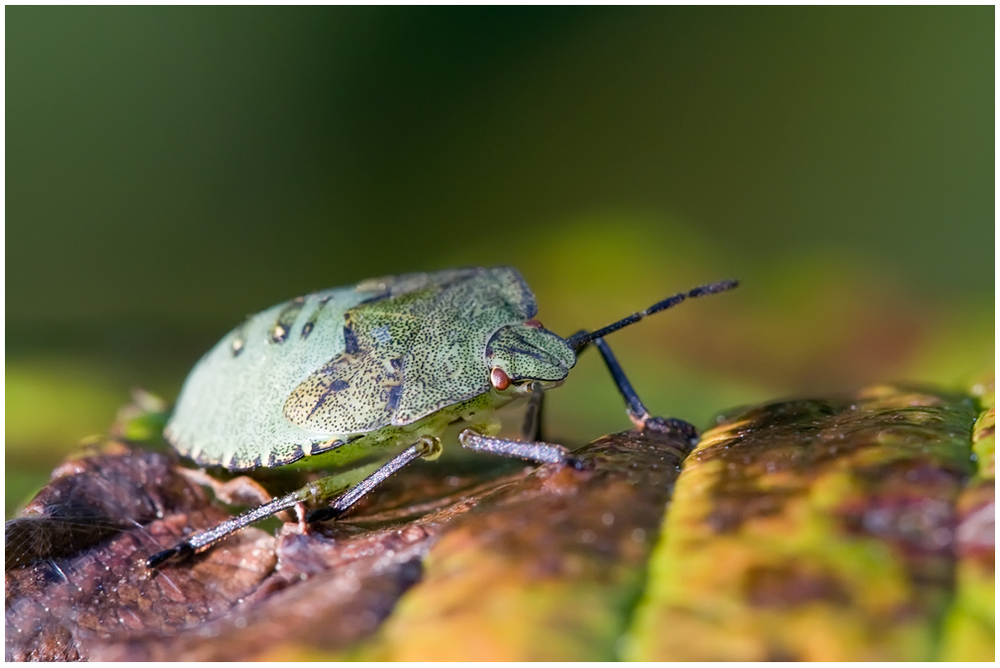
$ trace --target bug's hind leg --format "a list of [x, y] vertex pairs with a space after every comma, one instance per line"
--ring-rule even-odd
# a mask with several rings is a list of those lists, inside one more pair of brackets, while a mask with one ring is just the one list
[[[274, 499], [260, 483], [246, 475], [241, 475], [224, 482], [217, 479], [200, 469], [179, 468], [178, 473], [197, 485], [210, 488], [217, 499], [229, 505], [249, 507], [263, 505]], [[289, 519], [286, 513], [282, 519], [286, 521]], [[277, 513], [280, 517], [283, 513]]]
[[[366, 482], [362, 478], [374, 470], [376, 465], [367, 465], [336, 475], [320, 479], [284, 496], [278, 498], [244, 512], [210, 529], [193, 535], [170, 548], [155, 554], [147, 559], [147, 566], [155, 567], [176, 557], [183, 557], [204, 552], [216, 543], [239, 530], [283, 511], [298, 509], [306, 503], [318, 503], [334, 497], [357, 483], [359, 487]], [[402, 454], [417, 448], [416, 444]]]
[[599, 350], [616, 384], [626, 403], [626, 409], [629, 418], [639, 431], [675, 432], [693, 443], [699, 438], [698, 430], [691, 424], [679, 419], [652, 416], [637, 394], [610, 348], [603, 338], [596, 338], [592, 342]]
[[200, 553], [206, 550], [214, 544], [231, 534], [245, 527], [285, 510], [293, 508], [301, 499], [302, 489], [245, 512], [206, 531], [198, 533], [170, 548], [157, 553], [147, 559], [147, 567], [155, 567], [175, 557], [182, 557]]

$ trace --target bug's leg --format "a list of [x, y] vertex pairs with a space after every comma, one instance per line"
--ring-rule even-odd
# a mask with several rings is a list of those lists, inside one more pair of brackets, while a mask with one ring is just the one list
[[351, 507], [383, 481], [413, 461], [421, 457], [433, 459], [440, 455], [442, 449], [440, 441], [437, 437], [423, 437], [419, 441], [402, 452], [334, 501], [328, 508], [319, 509], [308, 514], [305, 520], [309, 523], [324, 521], [339, 518]]
[[304, 534], [308, 533], [307, 511], [306, 506], [304, 502], [300, 502], [295, 505], [295, 514], [296, 520], [300, 533]]
[[544, 393], [541, 388], [541, 384], [536, 382], [532, 385], [532, 389], [521, 430], [522, 441], [542, 441], [542, 417], [544, 402]]
[[615, 383], [626, 403], [626, 409], [629, 418], [638, 429], [644, 429], [646, 422], [651, 416], [648, 410], [637, 394], [610, 348], [603, 338], [597, 338], [592, 342], [599, 350], [610, 372]]
[[596, 338], [592, 342], [599, 350], [618, 388], [626, 403], [626, 409], [629, 418], [640, 431], [651, 430], [663, 432], [673, 431], [679, 433], [693, 443], [698, 437], [698, 431], [694, 426], [682, 420], [671, 418], [663, 418], [651, 416], [648, 410], [637, 394], [608, 345], [603, 338]]
[[217, 542], [239, 530], [275, 514], [295, 508], [300, 504], [325, 500], [349, 488], [375, 467], [368, 465], [338, 475], [320, 479], [284, 496], [247, 511], [208, 530], [195, 534], [171, 548], [162, 551], [148, 558], [146, 563], [150, 567], [155, 567], [175, 557], [181, 557], [201, 553]]
[[[620, 365], [607, 344], [602, 337], [584, 342], [577, 350], [578, 355], [589, 348], [592, 344], [597, 346], [615, 382], [616, 386], [626, 402], [626, 409], [629, 418], [638, 429], [643, 429], [646, 421], [650, 418], [650, 414], [635, 391]], [[588, 334], [587, 330], [580, 330], [569, 338], [578, 340]]]
[[299, 501], [299, 492], [294, 492], [263, 505], [241, 514], [206, 531], [196, 534], [172, 547], [155, 554], [147, 559], [147, 567], [155, 567], [173, 558], [196, 554], [208, 549], [212, 545], [228, 535], [256, 522], [277, 513], [294, 507]]
[[459, 435], [459, 440], [463, 447], [474, 450], [510, 457], [520, 458], [538, 463], [557, 463], [566, 464], [579, 469], [584, 467], [583, 463], [571, 455], [570, 451], [562, 445], [533, 441], [529, 442], [486, 436], [473, 429], [464, 429]]
[[[270, 502], [273, 498], [261, 484], [248, 476], [242, 475], [224, 482], [218, 480], [202, 470], [195, 469], [179, 468], [178, 472], [193, 483], [210, 488], [217, 499], [229, 505], [249, 507], [262, 505]], [[276, 513], [285, 521], [289, 519], [287, 512]]]

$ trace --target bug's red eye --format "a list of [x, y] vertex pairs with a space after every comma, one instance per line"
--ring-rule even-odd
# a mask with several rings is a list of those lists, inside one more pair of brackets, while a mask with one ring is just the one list
[[525, 320], [524, 325], [537, 329], [542, 329], [543, 327], [541, 322], [535, 319], [530, 319], [526, 321]]
[[507, 390], [511, 383], [511, 379], [500, 367], [495, 367], [491, 370], [490, 377], [490, 381], [493, 387], [499, 391]]

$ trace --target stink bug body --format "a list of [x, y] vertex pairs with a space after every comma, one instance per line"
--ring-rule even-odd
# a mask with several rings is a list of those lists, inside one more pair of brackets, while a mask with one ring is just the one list
[[[731, 289], [736, 281], [721, 282], [678, 294], [596, 332], [580, 332], [564, 340], [533, 319], [538, 309], [531, 291], [516, 269], [500, 267], [465, 269], [387, 277], [314, 293], [273, 307], [251, 317], [225, 337], [197, 363], [185, 383], [164, 435], [178, 452], [204, 466], [222, 466], [234, 472], [281, 466], [339, 467], [379, 452], [406, 448], [382, 466], [358, 469], [369, 475], [345, 492], [344, 476], [325, 478], [252, 510], [151, 557], [147, 563], [154, 566], [174, 556], [201, 552], [231, 532], [280, 511], [331, 499], [330, 506], [307, 515], [308, 522], [338, 517], [384, 479], [419, 457], [434, 457], [440, 452], [439, 436], [449, 424], [463, 420], [471, 426], [459, 436], [464, 447], [535, 461], [578, 465], [565, 447], [536, 441], [542, 391], [561, 384], [583, 348], [592, 342], [598, 347], [627, 403], [629, 416], [639, 428], [676, 428], [694, 437], [694, 429], [682, 421], [651, 418], [601, 337], [686, 299]], [[532, 397], [522, 441], [499, 439], [493, 410], [523, 395]]]

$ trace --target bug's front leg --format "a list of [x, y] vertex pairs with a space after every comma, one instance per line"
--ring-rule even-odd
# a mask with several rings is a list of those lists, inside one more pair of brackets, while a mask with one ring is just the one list
[[[688, 422], [674, 418], [664, 418], [656, 416], [652, 416], [638, 395], [604, 338], [596, 338], [589, 342], [597, 347], [618, 389], [625, 401], [627, 414], [631, 422], [641, 431], [651, 430], [663, 433], [673, 432], [679, 434], [693, 444], [699, 437], [698, 430]], [[579, 332], [575, 337], [584, 332]]]
[[522, 424], [521, 437], [521, 441], [543, 441], [542, 431], [543, 421], [544, 394], [541, 384], [537, 382], [532, 385], [532, 390], [525, 413], [524, 420]]

